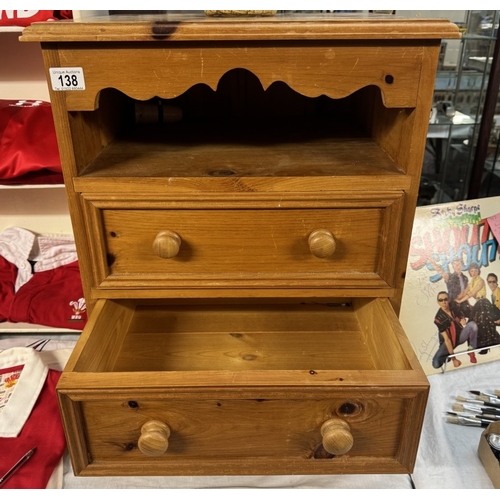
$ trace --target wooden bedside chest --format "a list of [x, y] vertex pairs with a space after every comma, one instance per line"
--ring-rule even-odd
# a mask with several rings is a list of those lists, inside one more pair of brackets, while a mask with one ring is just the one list
[[42, 43], [71, 214], [90, 319], [61, 378], [58, 393], [74, 470], [77, 475], [148, 475], [407, 473], [414, 467], [429, 385], [397, 320], [441, 38], [458, 38], [458, 28], [447, 21], [402, 19], [392, 16], [282, 16], [226, 20], [193, 15], [180, 17], [96, 19], [84, 22], [38, 23], [24, 30], [21, 40]]

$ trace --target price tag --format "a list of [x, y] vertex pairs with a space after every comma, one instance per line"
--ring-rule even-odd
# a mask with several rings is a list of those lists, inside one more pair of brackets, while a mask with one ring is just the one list
[[82, 67], [75, 67], [73, 68], [50, 68], [49, 71], [53, 91], [85, 90], [85, 81]]

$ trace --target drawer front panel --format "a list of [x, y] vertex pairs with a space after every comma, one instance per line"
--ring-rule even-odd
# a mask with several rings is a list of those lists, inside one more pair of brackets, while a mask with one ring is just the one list
[[[397, 246], [399, 215], [398, 199], [386, 205], [364, 208], [278, 209], [139, 209], [125, 210], [87, 203], [87, 230], [92, 246], [95, 281], [100, 288], [119, 287], [133, 288], [158, 287], [267, 287], [286, 284], [285, 286], [387, 288], [392, 284], [392, 264]], [[161, 248], [167, 237], [167, 245], [174, 234], [177, 239], [178, 250], [174, 256], [162, 254], [157, 245]], [[309, 238], [314, 231], [319, 231], [319, 255], [316, 243]], [[321, 254], [323, 237], [326, 244], [326, 255]], [[329, 246], [330, 238], [334, 247]]]
[[[113, 399], [85, 401], [81, 406], [87, 440], [89, 463], [111, 467], [126, 463], [131, 474], [146, 469], [167, 474], [189, 473], [198, 474], [238, 474], [257, 473], [259, 465], [276, 462], [277, 472], [281, 466], [288, 467], [287, 473], [309, 472], [324, 473], [341, 471], [346, 467], [359, 467], [359, 472], [368, 472], [366, 460], [378, 461], [376, 468], [385, 466], [403, 472], [408, 465], [398, 463], [404, 439], [402, 424], [408, 401], [400, 398], [367, 398], [351, 400], [340, 398], [321, 399], [308, 397], [300, 399], [203, 399], [175, 399], [150, 400], [146, 398], [117, 399], [112, 395]], [[324, 422], [338, 417], [347, 424], [353, 440], [352, 448], [346, 453], [335, 455], [325, 450], [321, 429]], [[170, 428], [167, 451], [149, 457], [140, 450], [141, 429], [147, 422], [161, 421]], [[260, 469], [260, 473], [273, 473], [273, 471]], [[250, 464], [258, 468], [252, 472]], [[364, 459], [364, 470], [360, 466]]]

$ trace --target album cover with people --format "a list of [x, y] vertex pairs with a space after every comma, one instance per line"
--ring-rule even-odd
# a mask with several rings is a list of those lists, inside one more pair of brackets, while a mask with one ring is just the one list
[[499, 286], [500, 268], [500, 197], [489, 198], [417, 207], [412, 234], [400, 316], [400, 320], [426, 374], [438, 373], [500, 359], [500, 290]]

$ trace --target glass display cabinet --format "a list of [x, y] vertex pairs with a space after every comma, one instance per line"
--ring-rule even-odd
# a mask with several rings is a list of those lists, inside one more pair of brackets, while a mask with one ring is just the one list
[[[433, 106], [431, 111], [419, 198], [420, 205], [463, 200], [467, 198], [480, 126], [499, 24], [500, 11], [453, 11], [462, 14], [462, 19], [452, 19], [460, 26], [462, 33], [462, 40], [443, 40], [434, 94]], [[481, 195], [493, 196], [492, 186], [488, 190], [489, 177], [499, 175], [494, 163], [498, 156], [495, 152], [500, 121], [496, 119], [497, 132], [495, 137], [495, 122], [492, 128], [492, 137], [482, 182]], [[498, 99], [494, 116], [500, 116], [500, 105]], [[500, 185], [496, 186], [497, 195]]]

